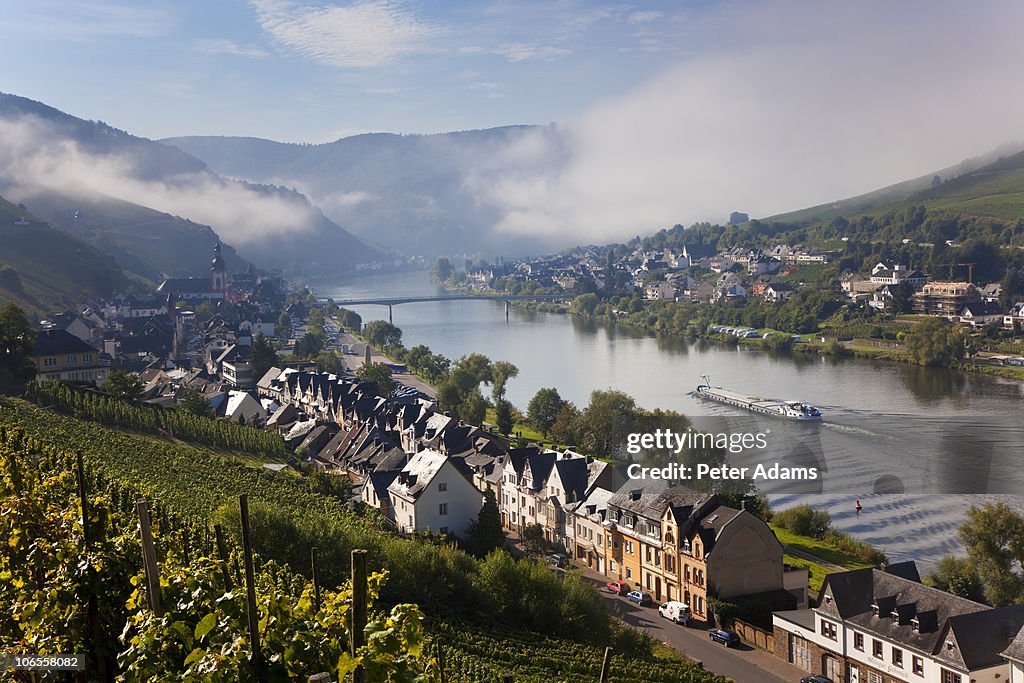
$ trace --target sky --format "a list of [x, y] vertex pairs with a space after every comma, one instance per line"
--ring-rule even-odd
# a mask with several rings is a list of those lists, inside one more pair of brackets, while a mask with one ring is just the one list
[[144, 2], [125, 0], [36, 0], [6, 2], [0, 29], [0, 61], [19, 68], [5, 70], [0, 89], [41, 101], [84, 118], [104, 120], [149, 138], [196, 134], [233, 134], [299, 142], [322, 142], [361, 132], [426, 133], [567, 120], [598, 99], [626, 91], [633, 84], [685, 58], [697, 45], [706, 7], [677, 2], [609, 5], [572, 0], [529, 2], [444, 2], [372, 0], [357, 2], [289, 0], [187, 0]]
[[542, 137], [524, 139], [498, 157], [510, 166], [466, 179], [466, 187], [502, 211], [495, 229], [511, 235], [560, 236], [561, 243], [626, 238], [678, 223], [724, 219], [732, 209], [763, 216], [839, 199], [935, 171], [1008, 142], [1024, 140], [1024, 89], [1022, 85], [1024, 3], [995, 0], [856, 0], [750, 0], [611, 3], [564, 0], [533, 2], [235, 0], [158, 2], [36, 0], [6, 3], [0, 27], [0, 90], [40, 100], [81, 118], [98, 119], [147, 138], [208, 134], [253, 136], [293, 142], [323, 142], [363, 132], [431, 133], [517, 124], [559, 124], [571, 154], [566, 164], [551, 168]]

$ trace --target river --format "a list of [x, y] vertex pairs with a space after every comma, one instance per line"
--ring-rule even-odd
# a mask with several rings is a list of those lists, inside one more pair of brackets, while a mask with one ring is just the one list
[[[809, 354], [770, 352], [655, 336], [557, 314], [512, 310], [507, 323], [502, 303], [487, 301], [448, 301], [403, 304], [393, 307], [394, 323], [402, 329], [405, 346], [422, 344], [453, 359], [473, 351], [516, 364], [520, 375], [508, 383], [507, 397], [522, 410], [540, 387], [556, 387], [563, 397], [584, 407], [592, 390], [614, 388], [632, 395], [642, 407], [677, 410], [711, 425], [729, 423], [731, 431], [772, 430], [770, 443], [781, 463], [815, 466], [824, 472], [818, 481], [761, 483], [778, 508], [806, 501], [829, 510], [836, 526], [884, 549], [893, 560], [914, 559], [928, 567], [944, 554], [961, 550], [956, 531], [969, 505], [998, 499], [1024, 510], [1024, 501], [1012, 495], [1024, 493], [1024, 449], [1021, 445], [1024, 422], [1024, 384], [949, 370], [922, 368], [888, 362], [827, 358]], [[822, 425], [798, 425], [765, 418], [756, 420], [744, 411], [695, 399], [690, 393], [705, 373], [714, 384], [750, 394], [811, 402], [826, 416]], [[367, 277], [341, 283], [317, 283], [318, 294], [338, 300], [436, 294], [425, 270]], [[365, 321], [388, 318], [386, 306], [353, 306]], [[752, 457], [738, 456], [735, 465], [753, 465]], [[864, 506], [858, 515], [853, 507], [856, 499]]]

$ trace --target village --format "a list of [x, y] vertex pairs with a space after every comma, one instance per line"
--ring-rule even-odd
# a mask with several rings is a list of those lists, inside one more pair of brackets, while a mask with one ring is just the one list
[[[733, 508], [714, 492], [627, 477], [627, 468], [568, 448], [553, 448], [502, 434], [489, 424], [467, 424], [440, 411], [430, 386], [398, 383], [389, 392], [351, 372], [378, 352], [344, 333], [335, 320], [325, 320], [329, 348], [340, 350], [345, 362], [338, 372], [324, 372], [311, 360], [276, 364], [257, 374], [254, 370], [253, 345], [275, 339], [279, 350], [294, 347], [312, 312], [301, 300], [288, 303], [285, 282], [276, 274], [228, 273], [216, 245], [209, 278], [168, 279], [151, 298], [121, 297], [51, 317], [38, 333], [34, 356], [39, 380], [61, 380], [102, 386], [114, 370], [139, 375], [139, 401], [172, 408], [195, 394], [208, 402], [211, 416], [279, 432], [298, 458], [314, 469], [336, 476], [352, 487], [352, 504], [380, 515], [397, 534], [463, 537], [490, 504], [511, 547], [544, 555], [554, 571], [583, 571], [605, 590], [626, 596], [640, 608], [657, 605], [685, 628], [720, 634], [726, 644], [743, 642], [805, 672], [820, 672], [838, 681], [1024, 681], [1024, 605], [992, 608], [925, 585], [913, 562], [830, 572], [817, 596], [811, 593], [807, 568], [786, 565], [783, 546], [767, 524], [742, 506]], [[757, 296], [769, 301], [787, 299], [795, 286], [778, 278], [808, 263], [827, 263], [832, 253], [780, 247], [767, 252], [737, 250], [698, 258], [686, 252], [634, 253], [633, 281], [648, 299], [699, 299]], [[934, 280], [905, 264], [880, 263], [868, 273], [843, 277], [840, 290], [849, 300], [886, 311], [901, 288], [909, 290], [914, 313], [942, 317], [974, 327], [997, 323], [1009, 329], [1020, 328], [1024, 303], [1002, 311], [999, 286]], [[600, 284], [606, 270], [585, 259], [515, 263], [502, 277], [571, 289], [586, 277]], [[770, 605], [770, 623], [722, 622], [722, 609]], [[715, 274], [715, 284], [677, 272], [697, 266]]]

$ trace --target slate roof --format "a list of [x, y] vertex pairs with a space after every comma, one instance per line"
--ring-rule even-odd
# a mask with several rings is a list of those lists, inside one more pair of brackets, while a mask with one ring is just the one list
[[[859, 629], [885, 638], [970, 670], [988, 667], [1000, 662], [1000, 653], [1007, 648], [1024, 623], [1024, 605], [995, 609], [925, 585], [907, 576], [916, 576], [916, 566], [912, 562], [895, 565], [887, 570], [869, 568], [827, 575], [822, 597], [829, 590], [834, 602], [822, 606], [826, 613], [834, 610], [841, 617]], [[872, 605], [878, 605], [878, 615], [874, 613]], [[895, 611], [899, 616], [895, 619], [890, 614]], [[916, 618], [920, 628], [911, 621]], [[955, 647], [946, 646], [951, 641]]]
[[96, 353], [96, 349], [72, 334], [64, 330], [44, 330], [38, 332], [33, 352], [35, 357], [75, 353]]
[[1001, 653], [1002, 657], [1024, 664], [1024, 627], [1022, 627], [1008, 647]]
[[415, 454], [404, 467], [396, 479], [389, 487], [389, 492], [408, 498], [415, 499], [425, 490], [447, 461], [448, 457], [439, 452], [428, 449]]

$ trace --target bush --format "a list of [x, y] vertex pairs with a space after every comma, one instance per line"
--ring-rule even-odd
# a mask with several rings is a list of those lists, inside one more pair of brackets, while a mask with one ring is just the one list
[[819, 540], [823, 540], [831, 530], [831, 519], [829, 513], [824, 510], [814, 510], [807, 503], [774, 514], [773, 521], [780, 526], [794, 533], [805, 536], [809, 536]]

